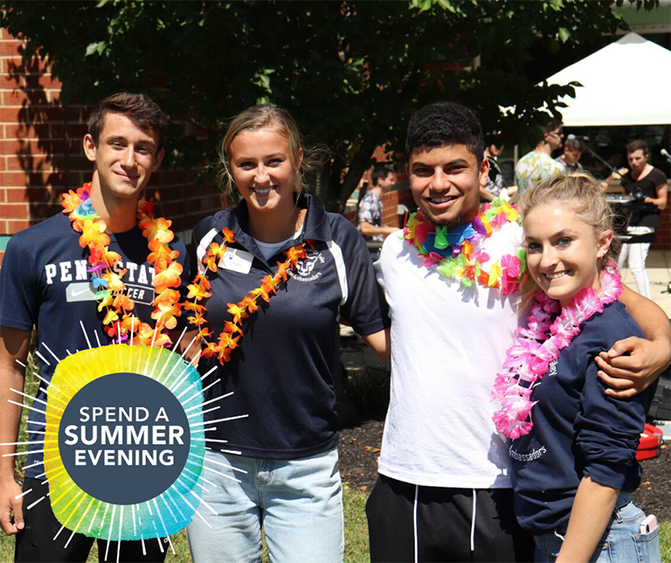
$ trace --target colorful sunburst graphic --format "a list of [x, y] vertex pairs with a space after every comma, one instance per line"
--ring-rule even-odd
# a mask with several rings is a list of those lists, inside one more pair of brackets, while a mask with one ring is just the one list
[[114, 344], [77, 352], [58, 363], [49, 388], [46, 415], [47, 422], [44, 443], [44, 466], [50, 489], [50, 500], [55, 515], [64, 528], [89, 536], [113, 541], [138, 540], [166, 537], [183, 529], [191, 520], [199, 505], [205, 446], [201, 376], [194, 367], [177, 354], [162, 348]]

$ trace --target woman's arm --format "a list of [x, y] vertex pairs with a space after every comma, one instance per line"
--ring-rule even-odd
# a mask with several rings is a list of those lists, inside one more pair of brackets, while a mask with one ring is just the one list
[[602, 485], [591, 480], [590, 476], [584, 476], [580, 483], [573, 503], [565, 539], [556, 559], [557, 563], [588, 563], [598, 544], [610, 520], [619, 492], [618, 490]]
[[620, 398], [629, 398], [647, 388], [671, 362], [671, 324], [662, 309], [652, 301], [625, 286], [620, 300], [643, 331], [647, 339], [632, 337], [617, 342], [606, 352], [601, 352], [595, 361], [599, 370], [598, 376], [610, 387], [605, 391], [609, 395]]

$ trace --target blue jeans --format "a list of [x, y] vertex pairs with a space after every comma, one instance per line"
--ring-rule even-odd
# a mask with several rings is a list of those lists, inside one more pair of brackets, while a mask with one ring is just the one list
[[246, 457], [207, 451], [204, 466], [214, 471], [204, 470], [203, 500], [196, 514], [187, 529], [189, 543], [194, 563], [225, 562], [256, 563], [261, 561], [262, 527], [267, 543], [270, 561], [274, 563], [341, 563], [344, 555], [344, 525], [341, 482], [337, 465], [338, 455], [336, 449], [325, 453], [296, 460], [269, 460]]
[[[644, 513], [632, 502], [629, 493], [621, 493], [618, 497], [613, 515], [601, 541], [590, 559], [590, 563], [661, 563], [661, 558], [658, 528], [648, 534], [640, 534], [640, 524], [645, 517]], [[538, 563], [554, 562], [562, 545], [566, 527], [562, 529], [534, 537], [536, 545], [534, 560]]]

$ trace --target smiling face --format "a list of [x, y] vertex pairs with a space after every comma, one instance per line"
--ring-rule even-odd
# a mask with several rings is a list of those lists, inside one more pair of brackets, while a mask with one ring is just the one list
[[164, 153], [163, 149], [158, 149], [159, 135], [151, 129], [142, 129], [124, 115], [116, 113], [106, 113], [97, 143], [95, 143], [91, 135], [87, 134], [84, 138], [84, 152], [89, 161], [96, 163], [93, 180], [95, 189], [99, 189], [104, 196], [122, 200], [132, 199], [137, 200], [153, 172], [159, 167]]
[[291, 158], [290, 146], [287, 138], [276, 129], [270, 126], [255, 130], [244, 130], [233, 139], [228, 150], [228, 159], [232, 176], [241, 195], [247, 203], [250, 214], [261, 212], [286, 212], [288, 216], [294, 208], [293, 192], [298, 183], [297, 171], [300, 167], [300, 162], [294, 163]]
[[598, 272], [598, 260], [604, 256], [610, 245], [612, 238], [612, 231], [597, 232], [574, 212], [570, 202], [557, 201], [537, 206], [528, 212], [523, 219], [528, 268], [531, 275], [542, 291], [565, 306], [571, 303], [577, 293], [585, 287], [592, 287], [598, 292], [600, 288]]
[[438, 225], [452, 226], [465, 224], [473, 220], [479, 211], [479, 188], [486, 185], [489, 166], [486, 158], [478, 165], [476, 157], [465, 145], [448, 145], [436, 148], [421, 147], [412, 151], [406, 169], [414, 201], [430, 221]]

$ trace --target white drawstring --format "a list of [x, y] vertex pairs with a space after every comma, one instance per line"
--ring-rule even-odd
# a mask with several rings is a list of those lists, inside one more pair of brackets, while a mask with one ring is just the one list
[[414, 536], [414, 559], [415, 563], [418, 563], [418, 525], [417, 521], [418, 511], [418, 497], [419, 487], [417, 484], [415, 487], [414, 511], [413, 514]]
[[[413, 516], [414, 538], [414, 559], [415, 563], [418, 563], [418, 524], [417, 520], [418, 516], [418, 500], [419, 486], [415, 484], [415, 492]], [[477, 506], [476, 489], [471, 490], [473, 494], [472, 507], [472, 514], [470, 540], [470, 546], [471, 552], [475, 552], [475, 530]]]
[[473, 489], [472, 514], [471, 530], [470, 541], [470, 546], [471, 552], [475, 551], [474, 539], [475, 535], [476, 512], [477, 502], [476, 495], [476, 491], [477, 490]]

